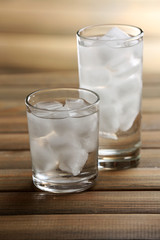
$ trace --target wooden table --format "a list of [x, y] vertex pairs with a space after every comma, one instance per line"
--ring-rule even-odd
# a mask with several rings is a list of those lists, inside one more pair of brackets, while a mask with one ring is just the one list
[[76, 71], [57, 71], [50, 73], [14, 74], [1, 74], [0, 77], [0, 216], [0, 240], [12, 239], [30, 240], [43, 239], [47, 240], [52, 239], [124, 239], [160, 239], [160, 93], [159, 76], [149, 75], [144, 75], [143, 108], [142, 131], [142, 147], [140, 165], [136, 168], [120, 171], [112, 171], [100, 172], [96, 186], [85, 192], [77, 194], [63, 195], [55, 195], [37, 190], [33, 185], [31, 177], [31, 165], [28, 134], [24, 100], [25, 96], [34, 90], [45, 87], [74, 87], [78, 86], [78, 77]]

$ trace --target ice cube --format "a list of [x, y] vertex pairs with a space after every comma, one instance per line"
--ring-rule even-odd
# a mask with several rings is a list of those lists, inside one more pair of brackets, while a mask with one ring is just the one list
[[106, 41], [106, 45], [103, 47], [104, 46], [99, 47], [99, 57], [103, 60], [104, 66], [106, 63], [107, 68], [112, 72], [119, 72], [122, 68], [124, 66], [129, 62], [131, 56], [130, 52], [127, 47], [125, 47], [126, 42], [122, 40], [126, 40], [130, 38], [129, 35], [120, 29], [116, 27], [114, 28], [113, 28], [109, 31], [103, 36], [98, 39]]
[[[88, 107], [91, 105], [88, 102], [83, 99], [79, 98], [81, 99], [76, 99], [72, 100], [70, 99], [66, 100], [66, 102], [65, 107], [66, 107], [70, 110], [72, 110], [68, 112], [69, 116], [73, 118], [77, 118], [84, 117], [91, 114], [92, 112], [92, 108]], [[82, 93], [81, 95], [83, 95]]]
[[42, 101], [35, 104], [35, 105], [37, 108], [50, 110], [54, 110], [62, 107], [63, 105], [63, 104], [57, 101], [49, 102]]
[[[74, 147], [76, 147], [80, 145], [79, 143], [74, 140], [75, 136], [72, 135], [72, 133], [66, 131], [63, 133], [58, 133], [60, 132], [56, 130], [51, 132], [45, 136], [38, 138], [31, 138], [31, 150], [32, 156], [35, 166], [35, 168], [42, 169], [40, 170], [44, 169], [45, 171], [53, 169], [54, 165], [56, 167], [59, 162], [60, 158], [60, 154], [68, 145], [68, 149], [70, 146], [71, 152]], [[68, 142], [68, 139], [71, 139], [71, 142]]]
[[140, 78], [136, 75], [138, 74], [133, 74], [128, 77], [118, 78], [114, 81], [113, 85], [114, 84], [115, 91], [117, 92], [117, 98], [121, 100], [127, 96], [130, 98], [130, 95], [133, 93], [135, 93], [139, 99], [139, 93], [141, 93], [142, 86], [142, 82]]
[[111, 136], [111, 134], [115, 133], [118, 131], [120, 123], [119, 122], [119, 115], [121, 112], [121, 105], [120, 100], [118, 97], [116, 89], [115, 89], [113, 81], [111, 81], [107, 86], [102, 89], [97, 89], [97, 91], [100, 96], [100, 102], [101, 100], [100, 109], [100, 129], [101, 135], [107, 136], [106, 133], [109, 133], [108, 137], [109, 136]]
[[94, 45], [94, 40], [92, 43], [92, 46], [89, 47], [79, 46], [79, 51], [78, 55], [79, 53], [80, 65], [83, 67], [87, 67], [85, 66], [92, 67], [102, 66], [103, 62], [103, 59], [101, 57], [104, 51], [104, 48], [101, 50], [103, 43], [101, 43], [97, 46], [98, 45]]
[[[97, 88], [101, 89], [107, 86], [108, 84], [111, 80], [111, 72], [106, 68], [108, 67], [104, 66], [99, 67], [99, 66], [95, 68], [93, 72], [93, 69], [88, 67], [86, 67], [82, 68], [79, 74], [80, 83], [80, 87], [86, 88], [89, 89], [93, 88], [91, 89]], [[97, 83], [98, 80], [98, 85]]]
[[89, 114], [87, 111], [87, 108], [85, 108], [89, 106], [89, 103], [83, 99], [79, 98], [80, 99], [66, 99], [65, 107], [69, 110], [72, 110], [68, 112], [69, 116], [72, 117], [79, 117]]
[[50, 118], [54, 116], [51, 116], [55, 114], [55, 112], [54, 111], [59, 109], [64, 105], [61, 103], [56, 101], [50, 102], [40, 101], [42, 102], [39, 102], [34, 105], [35, 107], [37, 107], [32, 109], [32, 113], [36, 116], [42, 118]]
[[96, 150], [97, 146], [97, 140], [98, 132], [97, 134], [98, 128], [98, 116], [97, 112], [93, 114], [92, 114], [82, 117], [74, 117], [71, 119], [72, 123], [73, 130], [76, 136], [79, 140], [81, 145], [88, 153], [93, 151]]
[[[67, 132], [71, 132], [72, 130], [72, 124], [70, 118], [65, 118], [64, 115], [63, 116], [64, 118], [61, 119], [57, 118], [48, 118], [50, 119], [42, 118], [38, 117], [31, 113], [27, 113], [28, 122], [28, 126], [29, 132], [32, 137], [42, 137], [47, 135], [51, 133], [52, 132], [56, 131], [57, 134], [60, 135], [67, 131]], [[63, 113], [63, 111], [61, 112]]]
[[58, 162], [58, 156], [56, 152], [48, 143], [45, 139], [40, 138], [30, 139], [31, 153], [33, 165], [33, 168], [37, 171], [49, 171], [55, 169], [56, 169]]
[[[56, 128], [46, 135], [42, 137], [36, 138], [31, 137], [31, 152], [33, 164], [34, 168], [39, 171], [51, 171], [57, 168], [57, 165], [63, 171], [71, 173], [75, 176], [79, 174], [86, 162], [88, 157], [87, 151], [83, 148], [81, 143], [80, 138], [75, 131], [75, 128], [66, 128], [68, 123], [64, 120], [68, 119], [61, 119], [58, 127], [58, 120], [56, 120], [56, 124], [53, 126]], [[64, 127], [64, 123], [66, 124]]]
[[53, 112], [50, 114], [50, 118], [57, 119], [64, 119], [69, 117], [69, 115], [68, 108], [65, 106], [63, 106], [57, 109]]
[[113, 73], [113, 78], [116, 79], [117, 77], [120, 78], [128, 78], [128, 77], [136, 72], [142, 71], [141, 70], [141, 59], [135, 58], [131, 53], [129, 56], [129, 53], [127, 57], [124, 56], [122, 60], [121, 58], [118, 60], [121, 60], [117, 65], [116, 61], [112, 61], [112, 64], [116, 64], [111, 66], [113, 67], [114, 66], [115, 71]]
[[35, 115], [31, 113], [27, 112], [28, 125], [29, 133], [31, 136], [36, 137], [41, 137], [46, 135], [52, 131], [53, 129], [54, 128], [52, 119], [49, 119], [38, 117]]
[[70, 110], [74, 110], [88, 106], [88, 103], [83, 99], [77, 98], [79, 99], [66, 99], [65, 104], [66, 107]]
[[109, 30], [106, 34], [98, 38], [101, 40], [105, 40], [109, 42], [106, 43], [110, 46], [115, 47], [130, 47], [135, 45], [138, 44], [139, 41], [137, 40], [135, 40], [131, 38], [133, 36], [130, 36], [125, 32], [119, 28], [117, 27], [113, 27], [113, 28]]
[[79, 146], [80, 146], [79, 140], [77, 139], [75, 134], [74, 131], [71, 131], [68, 129], [65, 130], [67, 131], [61, 132], [56, 129], [57, 130], [52, 132], [43, 138], [49, 143], [52, 148], [58, 151], [63, 151], [63, 148], [66, 148], [68, 146], [73, 148]]
[[101, 40], [123, 40], [128, 39], [130, 38], [128, 34], [120, 29], [121, 28], [115, 27], [113, 27], [113, 28], [106, 33], [106, 34], [101, 37], [98, 38]]
[[142, 83], [141, 79], [138, 76], [134, 75], [127, 79], [129, 83], [124, 84], [124, 86], [122, 84], [121, 88], [123, 86], [123, 91], [122, 89], [120, 93], [119, 91], [119, 96], [121, 99], [122, 108], [122, 112], [120, 116], [120, 130], [125, 131], [126, 131], [131, 128], [133, 123], [137, 116], [140, 110], [141, 101]]
[[64, 147], [60, 154], [60, 159], [59, 168], [63, 171], [73, 174], [73, 176], [77, 176], [80, 173], [84, 166], [88, 158], [88, 154], [85, 150], [80, 147], [74, 148], [71, 146], [70, 148], [69, 143], [65, 149]]
[[97, 112], [81, 119], [81, 124], [79, 129], [77, 129], [78, 134], [80, 138], [81, 143], [83, 147], [88, 153], [96, 150], [98, 145], [98, 135], [99, 127], [98, 123], [99, 123], [98, 117], [98, 113]]
[[86, 150], [86, 152], [90, 153], [96, 150], [98, 146], [98, 137], [97, 139], [98, 133], [98, 129], [99, 129], [97, 125], [97, 129], [94, 131], [88, 132], [88, 135], [86, 130], [86, 135], [85, 133], [82, 137], [81, 135], [81, 139], [80, 139], [82, 147]]
[[140, 101], [138, 96], [138, 99], [136, 95], [130, 95], [130, 99], [129, 97], [126, 102], [123, 102], [123, 113], [120, 117], [120, 129], [121, 131], [125, 131], [129, 130], [132, 126], [134, 121], [139, 113], [140, 105]]
[[[108, 82], [104, 80], [100, 81], [101, 83], [101, 85], [96, 87], [96, 83], [95, 86], [91, 85], [90, 84], [90, 88], [94, 91], [97, 92], [100, 97], [100, 129], [101, 133], [100, 134], [106, 137], [109, 136], [113, 137], [112, 136], [111, 134], [115, 133], [118, 129], [120, 125], [119, 120], [119, 114], [121, 111], [120, 101], [118, 97], [117, 93], [115, 90], [114, 84], [112, 79], [111, 78]], [[105, 134], [108, 133], [108, 135]]]
[[110, 134], [116, 133], [118, 131], [120, 124], [119, 120], [119, 116], [121, 112], [121, 106], [118, 104], [113, 103], [115, 104], [111, 105], [102, 106], [100, 110], [100, 134], [104, 136], [107, 135], [104, 133], [111, 133], [107, 136], [110, 136]]
[[76, 135], [74, 131], [70, 132], [67, 129], [65, 132], [59, 135], [58, 136], [58, 131], [50, 133], [45, 138], [44, 136], [43, 141], [47, 141], [51, 148], [57, 155], [59, 166], [59, 168], [63, 171], [65, 171], [71, 173], [75, 176], [79, 174], [85, 163], [88, 157], [88, 153], [83, 149], [82, 150], [81, 144], [79, 141], [79, 137]]

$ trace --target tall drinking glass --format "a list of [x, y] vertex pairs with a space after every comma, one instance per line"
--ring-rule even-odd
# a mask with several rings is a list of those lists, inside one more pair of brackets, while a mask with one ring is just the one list
[[99, 103], [99, 98], [97, 94], [89, 90], [81, 89], [64, 88], [60, 89], [45, 89], [34, 92], [27, 96], [26, 101], [28, 123], [33, 174], [32, 175], [34, 185], [43, 190], [55, 193], [67, 193], [84, 191], [93, 185], [96, 181], [98, 169], [98, 136], [99, 130], [98, 125], [99, 119], [98, 115]]
[[78, 64], [80, 87], [91, 89], [97, 93], [100, 97], [100, 121], [99, 144], [99, 169], [118, 169], [136, 166], [140, 158], [140, 150], [141, 140], [140, 136], [141, 114], [142, 79], [142, 67], [143, 45], [143, 31], [137, 27], [125, 25], [98, 25], [83, 28], [77, 32]]

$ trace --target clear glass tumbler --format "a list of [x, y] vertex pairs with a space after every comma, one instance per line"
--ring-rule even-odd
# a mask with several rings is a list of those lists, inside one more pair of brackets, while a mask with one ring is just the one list
[[30, 147], [32, 162], [33, 182], [39, 189], [55, 193], [67, 193], [84, 191], [92, 186], [96, 182], [98, 167], [98, 147], [99, 119], [98, 114], [99, 102], [99, 98], [97, 94], [91, 91], [83, 89], [62, 88], [60, 89], [46, 89], [37, 91], [32, 93], [26, 97], [27, 116], [30, 141]]
[[141, 143], [140, 136], [141, 114], [142, 79], [142, 67], [143, 45], [143, 31], [137, 27], [125, 25], [98, 25], [83, 28], [77, 32], [78, 64], [80, 87], [90, 89], [96, 92], [100, 97], [100, 121], [99, 144], [99, 169], [121, 169], [136, 166], [140, 158], [140, 147]]

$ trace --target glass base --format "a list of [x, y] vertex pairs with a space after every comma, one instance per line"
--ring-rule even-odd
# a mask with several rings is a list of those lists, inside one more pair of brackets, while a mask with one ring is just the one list
[[52, 181], [47, 181], [41, 180], [37, 178], [34, 176], [32, 176], [34, 185], [38, 188], [44, 191], [61, 194], [68, 193], [81, 192], [86, 190], [90, 188], [95, 184], [97, 177], [97, 175], [93, 175], [88, 178], [83, 178], [83, 179], [76, 182], [77, 181], [71, 182], [64, 182], [59, 183]]
[[130, 148], [132, 149], [124, 149], [126, 150], [118, 149], [119, 150], [111, 149], [99, 149], [99, 153], [98, 166], [99, 170], [117, 170], [126, 169], [130, 168], [135, 167], [138, 165], [140, 158], [140, 149]]

